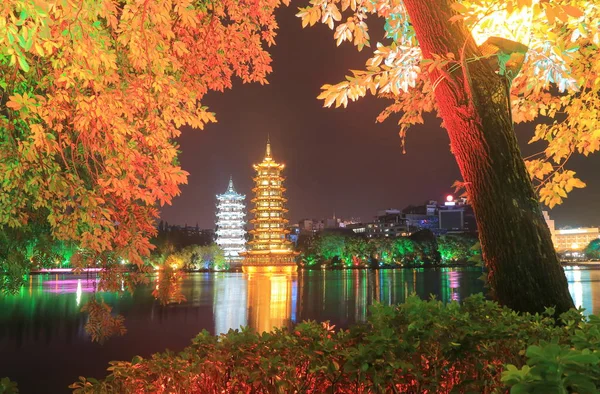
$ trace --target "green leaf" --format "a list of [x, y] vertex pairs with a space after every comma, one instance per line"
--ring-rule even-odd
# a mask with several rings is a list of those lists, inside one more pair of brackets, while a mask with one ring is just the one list
[[18, 57], [18, 61], [21, 69], [25, 72], [28, 72], [30, 69], [30, 67], [24, 55], [20, 54]]

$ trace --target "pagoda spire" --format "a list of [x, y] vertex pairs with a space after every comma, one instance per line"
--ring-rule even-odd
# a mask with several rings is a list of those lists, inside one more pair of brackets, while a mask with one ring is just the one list
[[270, 140], [270, 136], [269, 133], [267, 139], [266, 150], [265, 159], [270, 159], [271, 157], [271, 149]]
[[230, 192], [235, 193], [235, 190], [233, 184], [232, 176], [230, 174], [230, 177], [228, 185], [227, 192]]

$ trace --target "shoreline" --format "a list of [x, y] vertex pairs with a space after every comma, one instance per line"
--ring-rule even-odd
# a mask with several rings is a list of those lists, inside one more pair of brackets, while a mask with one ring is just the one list
[[[331, 271], [354, 270], [384, 270], [407, 269], [416, 269], [414, 268], [427, 269], [454, 268], [473, 268], [478, 266], [474, 264], [454, 263], [453, 264], [435, 265], [417, 266], [413, 265], [401, 266], [362, 267], [328, 267], [324, 268], [320, 267], [298, 267], [297, 272], [308, 271]], [[71, 268], [57, 268], [55, 269], [43, 269], [30, 271], [29, 275], [58, 274], [75, 274]], [[561, 262], [562, 267], [600, 268], [600, 261], [584, 261], [582, 262]], [[242, 273], [241, 266], [236, 268], [225, 270], [213, 270], [209, 269], [197, 270], [182, 270], [179, 272], [190, 273]], [[97, 273], [101, 272], [101, 268], [87, 268], [76, 274], [82, 274]]]

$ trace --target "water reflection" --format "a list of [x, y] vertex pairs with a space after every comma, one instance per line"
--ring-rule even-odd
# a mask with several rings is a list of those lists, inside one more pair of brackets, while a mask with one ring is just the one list
[[588, 314], [592, 313], [596, 314], [600, 313], [600, 289], [598, 288], [600, 285], [600, 270], [596, 270], [584, 269], [576, 266], [565, 268], [565, 272], [568, 282], [569, 290], [576, 306], [584, 308]]
[[260, 332], [269, 331], [276, 327], [290, 326], [296, 319], [297, 308], [298, 280], [298, 274], [247, 274], [248, 297], [247, 300], [248, 322], [249, 326]]
[[243, 274], [239, 273], [230, 274], [224, 273], [216, 273], [215, 277], [213, 306], [213, 310], [215, 325], [214, 334], [226, 333], [231, 329], [238, 329], [242, 326], [247, 326], [247, 281]]
[[[68, 392], [67, 386], [79, 376], [104, 376], [109, 361], [130, 359], [137, 354], [147, 357], [152, 353], [169, 349], [179, 352], [204, 328], [215, 335], [246, 324], [257, 330], [267, 331], [276, 326], [288, 326], [304, 320], [329, 321], [341, 329], [367, 318], [369, 305], [375, 302], [394, 304], [403, 302], [412, 292], [425, 299], [431, 294], [443, 301], [462, 300], [469, 295], [483, 291], [482, 282], [476, 279], [482, 274], [480, 270], [470, 269], [411, 269], [366, 271], [362, 270], [328, 271], [304, 271], [294, 275], [277, 274], [199, 273], [184, 275], [180, 286], [187, 301], [162, 307], [152, 296], [153, 283], [138, 288], [133, 295], [126, 293], [103, 293], [99, 295], [118, 313], [125, 316], [128, 333], [122, 337], [111, 339], [102, 346], [91, 343], [84, 329], [87, 317], [79, 311], [92, 295], [95, 284], [93, 275], [47, 275], [32, 276], [16, 295], [0, 297], [0, 372], [18, 381], [23, 393]], [[567, 268], [565, 272], [569, 281], [569, 288], [577, 305], [586, 308], [588, 312], [600, 313], [600, 269]], [[35, 381], [29, 376], [44, 377]], [[85, 363], [80, 357], [85, 353]]]

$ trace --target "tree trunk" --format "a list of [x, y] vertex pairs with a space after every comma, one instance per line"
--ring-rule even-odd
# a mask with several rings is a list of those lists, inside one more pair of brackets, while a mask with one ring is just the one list
[[[443, 80], [436, 89], [435, 94], [439, 113], [450, 138], [451, 149], [457, 160], [476, 217], [484, 260], [489, 271], [489, 281], [495, 298], [502, 304], [520, 312], [542, 312], [545, 307], [555, 307], [558, 314], [574, 306], [569, 292], [566, 278], [553, 246], [550, 232], [543, 218], [539, 204], [522, 158], [513, 126], [506, 79], [497, 74], [485, 60], [471, 62], [451, 73], [436, 69], [430, 76], [432, 83], [442, 76]], [[445, 55], [452, 52], [456, 59], [472, 59], [481, 54], [471, 35], [460, 21], [453, 23], [448, 21], [455, 13], [450, 6], [454, 0], [403, 0], [424, 56], [431, 59], [433, 54]]]

